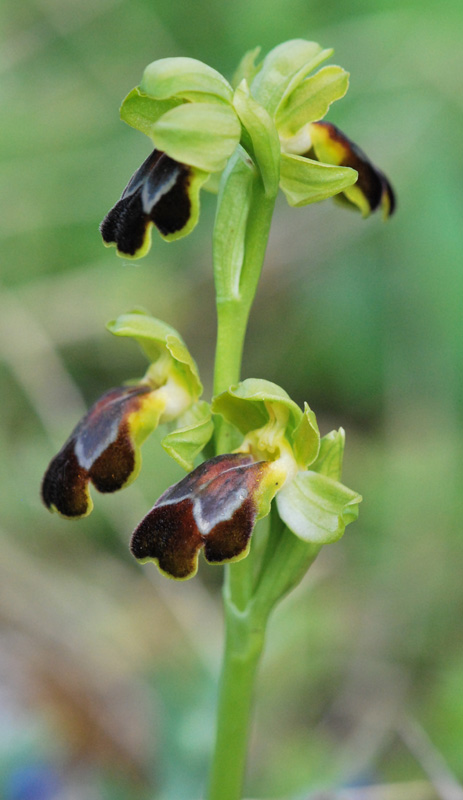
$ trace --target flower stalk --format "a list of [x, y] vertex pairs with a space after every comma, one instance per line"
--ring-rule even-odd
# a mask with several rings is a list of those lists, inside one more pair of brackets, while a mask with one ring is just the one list
[[[207, 800], [237, 800], [241, 795], [246, 762], [254, 689], [258, 665], [264, 644], [265, 632], [265, 620], [261, 619], [250, 610], [240, 611], [231, 600], [225, 588], [224, 597], [225, 619], [226, 629], [224, 655], [219, 690], [215, 749], [212, 763]], [[228, 566], [229, 571], [239, 569], [240, 564]]]
[[[255, 377], [241, 381], [241, 362], [249, 317], [262, 270], [277, 193], [281, 188], [290, 206], [303, 206], [333, 197], [366, 216], [381, 207], [385, 218], [395, 210], [394, 193], [385, 175], [335, 126], [322, 120], [331, 104], [347, 92], [349, 74], [335, 64], [315, 71], [332, 53], [313, 42], [295, 40], [278, 45], [257, 65], [258, 50], [244, 56], [232, 85], [212, 68], [194, 59], [166, 58], [148, 65], [140, 85], [131, 91], [121, 106], [121, 119], [151, 138], [154, 149], [131, 179], [100, 227], [103, 242], [127, 260], [147, 255], [154, 229], [168, 242], [188, 235], [199, 220], [200, 189], [219, 187], [213, 238], [213, 256], [217, 317], [217, 336], [214, 370], [214, 396], [211, 403], [201, 399], [202, 386], [194, 360], [176, 329], [140, 311], [125, 313], [107, 326], [114, 335], [135, 338], [150, 363], [144, 377], [108, 392], [85, 414], [48, 468], [42, 486], [42, 499], [48, 508], [75, 520], [93, 510], [89, 484], [102, 493], [120, 490], [136, 478], [141, 464], [140, 446], [158, 425], [170, 425], [160, 444], [189, 474], [165, 491], [135, 529], [129, 549], [140, 563], [154, 562], [163, 575], [179, 581], [195, 576], [201, 551], [209, 564], [224, 564], [225, 645], [217, 713], [216, 737], [207, 800], [241, 800], [254, 688], [269, 615], [280, 600], [299, 583], [324, 545], [337, 541], [357, 516], [361, 496], [340, 483], [345, 431], [333, 431], [321, 439], [315, 415], [306, 402], [303, 410], [276, 384]], [[250, 541], [256, 522], [269, 516], [267, 535], [261, 528]], [[216, 456], [204, 460], [205, 449], [213, 437]]]

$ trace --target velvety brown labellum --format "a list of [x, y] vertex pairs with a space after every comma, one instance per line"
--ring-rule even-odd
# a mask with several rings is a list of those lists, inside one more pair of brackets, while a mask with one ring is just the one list
[[[382, 205], [388, 217], [394, 212], [396, 204], [395, 197], [392, 187], [384, 173], [373, 164], [365, 153], [336, 126], [330, 122], [320, 121], [312, 124], [311, 127], [324, 131], [330, 147], [341, 157], [336, 159], [339, 165], [354, 168], [358, 173], [358, 178], [355, 185], [359, 188], [365, 197], [372, 212]], [[306, 156], [313, 156], [312, 149]]]
[[123, 487], [129, 479], [135, 467], [135, 451], [130, 432], [128, 420], [129, 415], [139, 409], [143, 401], [143, 395], [153, 390], [150, 386], [143, 384], [135, 386], [114, 388], [101, 397], [78, 424], [58, 454], [51, 462], [44, 477], [42, 485], [42, 498], [45, 505], [50, 509], [56, 508], [63, 516], [78, 518], [88, 513], [89, 504], [88, 481], [92, 482], [99, 492], [113, 492]]
[[154, 150], [132, 177], [117, 203], [108, 213], [99, 228], [104, 241], [108, 244], [116, 244], [119, 252], [133, 257], [143, 248], [148, 232], [149, 223], [153, 222], [164, 236], [175, 233], [183, 229], [189, 221], [191, 213], [191, 202], [189, 194], [191, 179], [191, 168], [170, 158], [160, 151]]
[[257, 514], [256, 494], [268, 462], [255, 462], [252, 457], [244, 454], [227, 454], [210, 459], [194, 470], [185, 478], [165, 492], [135, 530], [131, 543], [131, 551], [138, 560], [156, 560], [161, 571], [174, 578], [183, 579], [194, 576], [197, 568], [198, 551], [203, 547], [206, 560], [212, 563], [220, 563], [236, 559], [246, 552]]

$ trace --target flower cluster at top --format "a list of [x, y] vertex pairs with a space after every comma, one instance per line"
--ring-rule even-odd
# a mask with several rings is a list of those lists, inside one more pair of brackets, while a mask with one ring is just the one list
[[360, 211], [364, 217], [381, 207], [385, 218], [393, 212], [395, 204], [394, 194], [387, 178], [350, 139], [331, 123], [322, 121], [332, 102], [344, 96], [348, 87], [348, 73], [337, 65], [319, 66], [333, 53], [314, 42], [293, 39], [278, 46], [256, 65], [259, 49], [245, 55], [231, 85], [218, 71], [192, 58], [166, 58], [151, 63], [145, 70], [141, 84], [130, 92], [121, 106], [121, 119], [150, 137], [155, 148], [131, 178], [119, 200], [100, 225], [104, 244], [116, 246], [118, 254], [127, 258], [141, 258], [151, 246], [151, 230], [154, 224], [164, 239], [169, 241], [187, 235], [198, 221], [200, 187], [217, 190], [231, 158], [240, 158], [260, 176], [268, 196], [274, 196], [280, 186], [291, 206], [301, 206], [336, 196], [342, 203]]
[[[136, 339], [151, 362], [144, 378], [107, 391], [81, 420], [49, 466], [42, 483], [42, 499], [47, 507], [65, 517], [77, 519], [92, 511], [89, 482], [100, 492], [115, 492], [135, 480], [141, 465], [140, 445], [158, 425], [170, 423], [171, 430], [162, 439], [163, 448], [190, 474], [165, 492], [135, 530], [130, 547], [137, 560], [155, 562], [163, 574], [176, 579], [191, 578], [196, 572], [200, 549], [209, 563], [236, 562], [247, 555], [255, 522], [268, 514], [274, 496], [282, 522], [300, 539], [320, 546], [342, 537], [346, 524], [356, 518], [361, 497], [340, 483], [344, 438], [343, 430], [335, 431], [320, 439], [315, 415], [306, 404], [303, 412], [280, 387], [265, 380], [247, 379], [215, 397], [211, 405], [199, 399], [202, 391], [195, 363], [178, 334], [172, 328], [139, 311], [120, 316], [108, 326], [113, 334]], [[213, 435], [212, 414], [220, 415], [236, 429], [242, 441], [233, 452], [209, 459], [193, 469], [194, 462]]]

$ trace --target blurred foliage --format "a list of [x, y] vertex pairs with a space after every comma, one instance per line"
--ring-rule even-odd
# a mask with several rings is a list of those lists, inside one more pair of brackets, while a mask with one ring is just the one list
[[[462, 231], [461, 132], [463, 110], [460, 0], [448, 0], [444, 9], [429, 0], [333, 0], [255, 0], [226, 3], [134, 0], [4, 0], [2, 7], [0, 173], [3, 190], [0, 331], [1, 428], [0, 705], [0, 795], [7, 800], [137, 800], [199, 797], [210, 747], [221, 635], [219, 592], [221, 568], [203, 568], [195, 581], [177, 585], [134, 563], [126, 547], [133, 526], [180, 471], [161, 450], [156, 437], [144, 446], [144, 470], [135, 485], [115, 497], [98, 496], [94, 514], [79, 523], [64, 522], [41, 508], [38, 491], [43, 470], [88, 404], [113, 384], [143, 374], [144, 361], [130, 342], [116, 341], [103, 330], [106, 320], [140, 303], [182, 332], [210, 389], [215, 326], [210, 245], [214, 198], [204, 195], [200, 225], [188, 239], [168, 246], [158, 238], [142, 263], [129, 265], [101, 247], [98, 224], [149, 149], [147, 140], [118, 121], [117, 106], [150, 60], [171, 55], [196, 56], [229, 75], [245, 49], [302, 35], [335, 48], [336, 60], [351, 73], [351, 90], [329, 116], [389, 174], [400, 198], [398, 213], [386, 226], [377, 218], [365, 221], [329, 203], [294, 211], [279, 202], [248, 339], [242, 375], [274, 379], [301, 403], [306, 398], [320, 417], [323, 432], [341, 424], [347, 428], [346, 481], [365, 495], [360, 518], [341, 543], [325, 548], [306, 581], [275, 615], [261, 674], [249, 772], [249, 793], [256, 797], [306, 797], [318, 787], [387, 784], [381, 797], [433, 800], [442, 781], [463, 780], [462, 494]], [[322, 797], [352, 797], [347, 788]]]

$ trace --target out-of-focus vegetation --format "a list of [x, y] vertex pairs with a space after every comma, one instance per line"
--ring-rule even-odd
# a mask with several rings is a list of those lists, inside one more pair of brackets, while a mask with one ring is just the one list
[[[152, 59], [175, 55], [197, 56], [230, 76], [243, 51], [260, 43], [265, 50], [288, 37], [312, 38], [335, 48], [335, 60], [351, 72], [351, 91], [329, 116], [388, 173], [399, 195], [399, 212], [386, 226], [376, 217], [366, 221], [330, 203], [294, 211], [280, 201], [247, 342], [243, 375], [271, 378], [317, 411], [323, 432], [342, 424], [347, 430], [345, 481], [364, 495], [360, 518], [339, 544], [326, 547], [305, 582], [275, 615], [261, 673], [249, 770], [249, 795], [268, 798], [309, 797], [321, 784], [333, 787], [324, 797], [420, 800], [461, 796], [453, 783], [463, 781], [462, 494], [462, 183], [463, 65], [461, 39], [463, 16], [460, 0], [440, 6], [428, 0], [332, 0], [258, 0], [230, 3], [133, 0], [5, 0], [2, 7], [0, 171], [4, 201], [1, 217], [0, 375], [1, 379], [0, 796], [6, 800], [159, 800], [199, 798], [212, 738], [214, 703], [221, 641], [220, 568], [208, 568], [186, 585], [166, 581], [151, 566], [137, 567], [127, 549], [130, 531], [179, 471], [152, 438], [144, 447], [144, 470], [132, 488], [111, 497], [97, 495], [93, 515], [77, 524], [49, 515], [39, 502], [39, 483], [45, 467], [88, 404], [109, 387], [144, 373], [144, 361], [132, 343], [113, 339], [103, 328], [108, 319], [139, 304], [179, 329], [195, 355], [210, 392], [215, 321], [211, 272], [211, 232], [214, 198], [203, 194], [201, 222], [189, 238], [168, 246], [156, 237], [150, 256], [133, 266], [102, 247], [97, 225], [150, 148], [147, 140], [118, 121], [118, 105]], [[377, 794], [346, 787], [382, 785]]]

